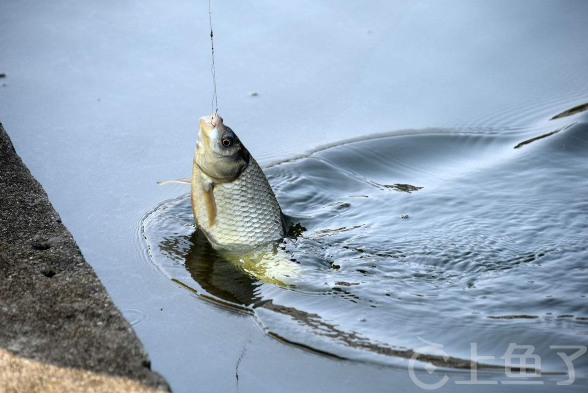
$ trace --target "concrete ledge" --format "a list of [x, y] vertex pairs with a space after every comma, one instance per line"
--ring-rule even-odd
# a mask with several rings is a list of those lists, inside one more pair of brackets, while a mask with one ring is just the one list
[[[50, 203], [42, 187], [32, 176], [16, 153], [8, 136], [0, 123], [0, 391], [48, 391], [45, 381], [54, 378], [56, 392], [69, 385], [68, 390], [117, 391], [146, 391], [150, 389], [170, 390], [163, 377], [150, 370], [150, 360], [131, 327], [114, 304], [92, 269], [85, 261], [71, 235]], [[59, 387], [58, 382], [67, 381], [71, 384]]]

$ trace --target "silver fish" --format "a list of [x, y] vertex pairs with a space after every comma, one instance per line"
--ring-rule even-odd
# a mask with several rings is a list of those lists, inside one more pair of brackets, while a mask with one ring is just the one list
[[221, 117], [216, 114], [199, 118], [200, 127], [198, 140], [196, 144], [191, 182], [191, 198], [193, 213], [197, 224], [215, 248], [226, 249], [236, 249], [246, 247], [256, 247], [274, 240], [282, 239], [286, 235], [285, 222], [280, 207], [268, 181], [260, 167], [236, 135], [229, 127], [225, 126]]

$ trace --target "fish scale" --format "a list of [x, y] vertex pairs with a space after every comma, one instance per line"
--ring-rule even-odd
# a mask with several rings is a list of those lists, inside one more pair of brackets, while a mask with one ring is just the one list
[[273, 192], [263, 172], [257, 162], [251, 157], [249, 163], [237, 179], [230, 182], [215, 184], [213, 188], [214, 201], [216, 205], [216, 217], [213, 223], [209, 225], [208, 214], [204, 194], [203, 182], [203, 174], [197, 165], [194, 166], [193, 181], [197, 186], [193, 187], [193, 193], [192, 198], [195, 218], [199, 226], [205, 233], [213, 245], [220, 246], [256, 246], [285, 236], [281, 210]]

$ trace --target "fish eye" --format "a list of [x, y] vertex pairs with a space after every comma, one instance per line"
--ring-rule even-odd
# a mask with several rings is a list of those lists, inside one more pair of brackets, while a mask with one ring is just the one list
[[229, 147], [233, 145], [234, 143], [234, 138], [230, 135], [224, 135], [221, 140], [222, 145], [226, 147]]

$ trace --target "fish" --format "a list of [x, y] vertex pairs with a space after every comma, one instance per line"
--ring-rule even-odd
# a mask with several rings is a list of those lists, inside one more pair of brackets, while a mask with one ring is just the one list
[[225, 125], [223, 120], [217, 113], [199, 118], [199, 133], [195, 149], [191, 181], [191, 205], [196, 224], [205, 235], [214, 248], [233, 251], [253, 248], [286, 237], [286, 225], [283, 213], [272, 189], [262, 169], [232, 129]]
[[190, 200], [196, 226], [203, 233], [210, 244], [223, 258], [240, 267], [249, 274], [265, 282], [292, 287], [294, 279], [301, 276], [300, 267], [280, 245], [280, 241], [287, 236], [287, 227], [285, 217], [274, 193], [262, 169], [231, 128], [225, 125], [223, 120], [217, 113], [199, 118], [199, 133], [195, 149], [191, 177], [158, 182], [161, 185], [178, 183], [191, 184]]

